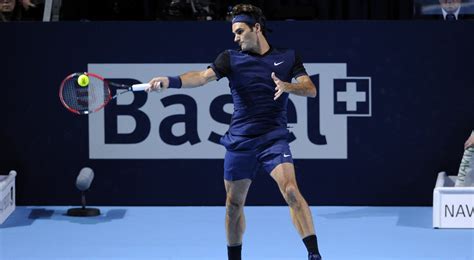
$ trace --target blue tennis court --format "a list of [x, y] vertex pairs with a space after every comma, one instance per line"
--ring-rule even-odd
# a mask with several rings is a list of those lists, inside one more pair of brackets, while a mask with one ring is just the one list
[[[65, 216], [68, 207], [18, 207], [15, 211], [0, 228], [0, 259], [158, 259], [162, 260], [177, 259], [199, 259], [204, 260], [225, 259], [227, 254], [224, 230], [225, 207], [101, 207], [102, 215], [98, 217], [86, 218], [76, 218]], [[321, 251], [325, 260], [367, 259], [374, 260], [403, 259], [463, 260], [474, 259], [474, 229], [432, 229], [432, 207], [312, 207]], [[291, 223], [287, 207], [246, 207], [247, 228], [243, 244], [243, 259], [272, 260], [306, 259], [306, 250]]]

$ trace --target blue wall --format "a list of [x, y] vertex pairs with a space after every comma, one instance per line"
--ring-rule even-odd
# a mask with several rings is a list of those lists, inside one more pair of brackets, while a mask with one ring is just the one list
[[[79, 203], [79, 195], [74, 186], [75, 178], [82, 167], [89, 166], [95, 170], [96, 177], [89, 195], [89, 203], [99, 205], [223, 205], [225, 200], [222, 176], [223, 159], [167, 160], [137, 160], [89, 159], [88, 142], [88, 118], [72, 115], [64, 109], [58, 99], [59, 84], [66, 75], [78, 71], [86, 71], [89, 63], [209, 63], [224, 49], [235, 48], [229, 23], [199, 23], [195, 22], [159, 23], [125, 22], [121, 23], [22, 23], [0, 24], [2, 59], [0, 71], [2, 90], [0, 140], [0, 173], [12, 169], [17, 169], [17, 199], [20, 205], [69, 205]], [[372, 115], [371, 119], [352, 117], [348, 118], [348, 159], [299, 159], [295, 161], [298, 181], [303, 194], [311, 205], [430, 205], [437, 172], [444, 170], [455, 175], [461, 158], [463, 143], [474, 126], [474, 34], [474, 23], [420, 22], [274, 22], [269, 25], [275, 30], [269, 37], [273, 45], [294, 48], [300, 53], [305, 63], [347, 63], [347, 76], [371, 76], [372, 94]], [[285, 203], [270, 177], [260, 174], [252, 185], [247, 202], [251, 205], [277, 205]]]

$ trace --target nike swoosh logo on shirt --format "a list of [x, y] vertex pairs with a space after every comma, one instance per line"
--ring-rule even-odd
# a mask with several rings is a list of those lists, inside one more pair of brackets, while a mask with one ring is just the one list
[[283, 61], [279, 62], [274, 62], [274, 66], [278, 66], [283, 63], [285, 62]]
[[288, 154], [283, 154], [283, 157], [287, 158], [285, 157], [290, 157], [292, 155]]

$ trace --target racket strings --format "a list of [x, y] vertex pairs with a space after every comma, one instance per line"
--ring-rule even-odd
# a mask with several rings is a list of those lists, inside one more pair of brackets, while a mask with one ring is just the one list
[[72, 109], [77, 111], [81, 113], [87, 112], [91, 112], [101, 108], [103, 106], [110, 100], [110, 91], [108, 87], [105, 82], [100, 79], [93, 77], [89, 77], [89, 84], [84, 87], [80, 86], [77, 82], [77, 76], [69, 78], [65, 81], [63, 87], [62, 91], [62, 95], [64, 103]]

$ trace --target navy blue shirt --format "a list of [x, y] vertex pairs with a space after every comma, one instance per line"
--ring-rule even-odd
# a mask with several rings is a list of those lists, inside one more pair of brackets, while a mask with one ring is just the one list
[[275, 89], [276, 85], [271, 77], [273, 71], [279, 79], [286, 82], [291, 82], [291, 79], [307, 74], [300, 58], [295, 54], [294, 50], [270, 48], [271, 49], [262, 55], [234, 50], [227, 50], [219, 54], [217, 58], [210, 66], [214, 71], [218, 80], [224, 77], [228, 78], [234, 105], [234, 111], [228, 132], [234, 136], [257, 137], [271, 132], [277, 130], [286, 130], [287, 124], [287, 115], [286, 111], [288, 99], [288, 93], [284, 93], [276, 100], [274, 100]]

